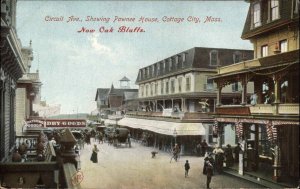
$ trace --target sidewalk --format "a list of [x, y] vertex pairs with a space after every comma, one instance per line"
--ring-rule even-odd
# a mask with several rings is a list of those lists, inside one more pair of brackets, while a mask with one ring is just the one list
[[256, 184], [258, 184], [264, 187], [271, 188], [296, 188], [291, 185], [286, 183], [277, 183], [273, 181], [265, 179], [254, 174], [245, 172], [244, 175], [240, 175], [236, 170], [229, 168], [224, 168], [223, 172], [229, 175], [252, 182]]

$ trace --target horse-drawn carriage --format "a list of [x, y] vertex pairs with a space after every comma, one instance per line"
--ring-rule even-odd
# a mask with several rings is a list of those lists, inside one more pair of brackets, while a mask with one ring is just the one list
[[130, 146], [130, 134], [128, 129], [126, 128], [120, 128], [108, 127], [103, 131], [105, 131], [105, 135], [106, 139], [109, 144], [113, 144], [116, 147], [120, 146], [123, 143]]

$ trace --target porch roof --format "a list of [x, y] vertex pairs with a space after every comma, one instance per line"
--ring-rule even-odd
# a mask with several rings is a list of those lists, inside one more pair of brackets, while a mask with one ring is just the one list
[[294, 64], [299, 64], [299, 54], [298, 50], [293, 50], [295, 51], [291, 51], [278, 54], [270, 56], [260, 58], [247, 61], [219, 68], [218, 73], [218, 74], [209, 78], [213, 79], [224, 78], [224, 77], [229, 76], [252, 72], [273, 68], [281, 67], [285, 66], [287, 67]]
[[206, 131], [205, 132], [205, 128], [202, 123], [189, 123], [171, 122], [154, 120], [142, 119], [125, 117], [118, 122], [118, 125], [130, 127], [135, 129], [139, 129], [146, 130], [161, 134], [167, 135], [174, 136], [174, 132], [176, 131], [176, 136], [195, 135], [205, 135]]

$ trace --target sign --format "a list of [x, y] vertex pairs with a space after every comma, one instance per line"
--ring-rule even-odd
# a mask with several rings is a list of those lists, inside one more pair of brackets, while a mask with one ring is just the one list
[[172, 116], [173, 109], [171, 108], [167, 109], [164, 109], [162, 115], [165, 116]]
[[83, 172], [81, 171], [77, 171], [71, 178], [71, 182], [73, 185], [74, 186], [78, 185], [79, 184], [83, 181], [84, 175], [83, 177]]
[[51, 119], [39, 120], [35, 119], [33, 120], [27, 120], [25, 124], [27, 128], [35, 128], [33, 127], [42, 128], [63, 128], [68, 127], [75, 128], [86, 127], [86, 120], [80, 119], [69, 119], [61, 120]]

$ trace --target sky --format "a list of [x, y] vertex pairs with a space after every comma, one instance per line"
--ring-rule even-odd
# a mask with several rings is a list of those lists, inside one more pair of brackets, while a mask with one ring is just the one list
[[[97, 88], [109, 88], [113, 83], [115, 88], [119, 88], [119, 80], [125, 76], [130, 79], [131, 88], [138, 88], [135, 83], [139, 69], [194, 47], [208, 47], [238, 49], [252, 49], [251, 43], [240, 38], [247, 13], [249, 4], [244, 1], [74, 1], [55, 1], [19, 0], [17, 6], [17, 23], [16, 30], [23, 46], [28, 46], [31, 39], [34, 57], [32, 64], [31, 72], [39, 70], [42, 87], [42, 100], [46, 100], [48, 104], [61, 104], [61, 113], [69, 114], [74, 112], [89, 113], [96, 109], [95, 97]], [[132, 30], [137, 27], [138, 32], [119, 32], [119, 28], [123, 26]], [[87, 17], [98, 18], [98, 21], [87, 20]], [[141, 17], [148, 18], [146, 22], [142, 22]], [[207, 17], [215, 18], [205, 22]]]

